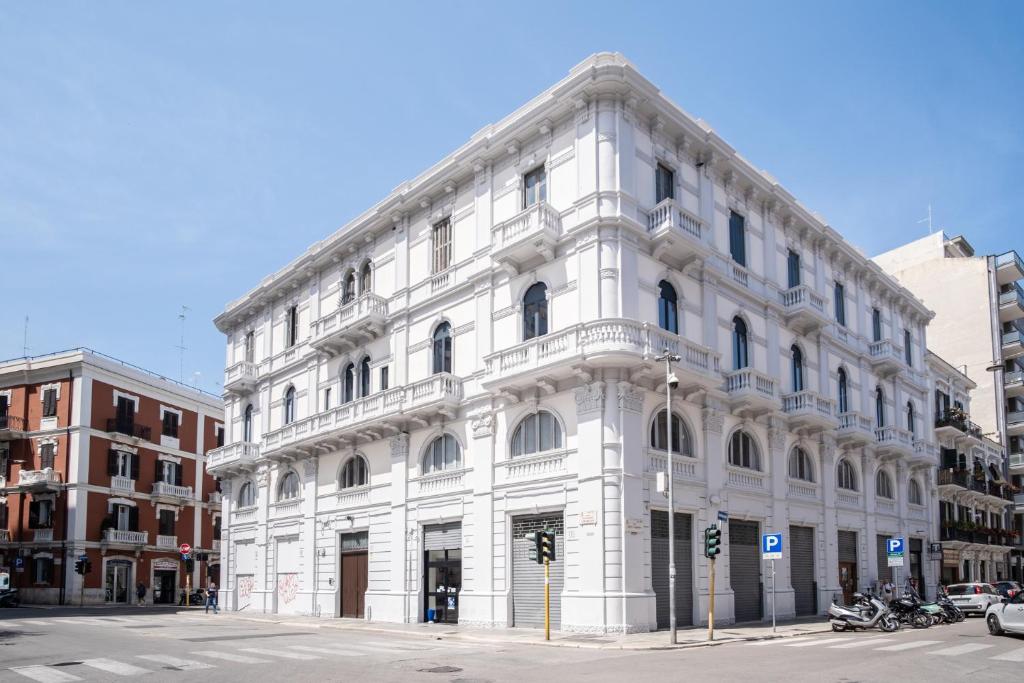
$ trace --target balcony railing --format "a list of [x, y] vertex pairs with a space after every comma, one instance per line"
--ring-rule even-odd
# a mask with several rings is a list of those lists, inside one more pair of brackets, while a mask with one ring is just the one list
[[912, 449], [912, 434], [907, 430], [889, 425], [875, 429], [875, 436], [876, 440], [880, 446], [897, 447], [908, 449]]
[[744, 368], [726, 374], [726, 391], [730, 394], [735, 394], [747, 392], [752, 393], [765, 399], [772, 400], [776, 399], [776, 382], [774, 378], [753, 368]]
[[831, 399], [823, 397], [816, 392], [805, 390], [783, 396], [783, 411], [789, 414], [796, 414], [803, 413], [816, 415], [823, 418], [832, 418], [835, 402]]
[[4, 430], [17, 431], [21, 432], [26, 430], [26, 422], [23, 417], [7, 414], [0, 414], [0, 430]]
[[107, 419], [107, 426], [106, 431], [110, 433], [116, 433], [125, 435], [144, 440], [151, 440], [152, 431], [150, 427], [114, 418]]
[[208, 493], [208, 497], [209, 503], [213, 505], [220, 505], [222, 501], [222, 493], [217, 491]]
[[118, 492], [134, 492], [135, 488], [135, 481], [129, 477], [115, 476], [111, 476], [111, 489]]
[[38, 528], [33, 530], [33, 540], [36, 542], [53, 542], [53, 528]]
[[245, 360], [236, 363], [226, 369], [224, 385], [228, 390], [238, 387], [249, 386], [255, 383], [259, 377], [259, 364], [252, 361]]
[[511, 219], [494, 227], [492, 232], [494, 243], [494, 249], [499, 251], [519, 242], [530, 238], [539, 233], [547, 233], [557, 238], [561, 231], [561, 221], [559, 213], [544, 200], [532, 205]]
[[105, 539], [107, 542], [114, 543], [138, 545], [146, 545], [148, 542], [148, 532], [112, 529], [107, 529], [105, 533]]
[[19, 471], [19, 475], [18, 486], [24, 486], [57, 485], [61, 484], [61, 477], [59, 472], [55, 472], [52, 468], [48, 468], [40, 470], [23, 470]]
[[1007, 425], [1016, 425], [1020, 423], [1024, 423], [1024, 411], [1019, 410], [1017, 411], [1012, 411], [1007, 413]]
[[881, 364], [888, 366], [900, 366], [904, 365], [903, 349], [895, 345], [891, 340], [885, 339], [869, 343], [869, 353], [872, 363]]
[[678, 205], [674, 199], [669, 198], [664, 200], [654, 207], [648, 215], [648, 230], [653, 233], [665, 229], [674, 229], [679, 230], [687, 234], [697, 241], [701, 241], [702, 225], [701, 219]]
[[221, 548], [221, 539], [213, 539], [211, 543], [211, 550], [214, 552], [219, 552]]
[[966, 470], [952, 469], [944, 469], [939, 471], [938, 476], [938, 485], [949, 485], [956, 486], [967, 489], [971, 488], [970, 483], [970, 475]]
[[963, 433], [981, 440], [983, 432], [980, 426], [972, 422], [960, 413], [952, 410], [948, 410], [936, 416], [935, 423], [935, 428], [948, 427], [952, 427]]
[[259, 444], [248, 442], [238, 442], [214, 449], [207, 453], [207, 471], [211, 471], [216, 468], [240, 465], [253, 465], [259, 457], [260, 449]]
[[181, 486], [165, 482], [156, 481], [153, 485], [152, 494], [160, 496], [168, 496], [188, 499], [192, 499], [192, 487]]
[[801, 307], [808, 306], [820, 314], [824, 315], [824, 299], [807, 285], [800, 285], [780, 292], [780, 297], [783, 305], [787, 311]]
[[995, 259], [996, 268], [998, 269], [1007, 266], [1013, 265], [1021, 275], [1021, 277], [1024, 277], [1024, 260], [1021, 259], [1015, 251], [1010, 251], [1003, 254], [997, 255]]
[[1008, 290], [999, 294], [999, 306], [1016, 305], [1024, 310], [1024, 291], [1019, 284], [1013, 283]]

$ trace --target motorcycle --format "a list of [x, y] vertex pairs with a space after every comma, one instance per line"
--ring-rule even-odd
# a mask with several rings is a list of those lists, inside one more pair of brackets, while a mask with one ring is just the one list
[[926, 612], [920, 605], [918, 601], [914, 600], [909, 594], [905, 594], [903, 597], [894, 599], [890, 603], [890, 608], [899, 622], [909, 625], [915, 628], [926, 628], [933, 625], [933, 619], [930, 613]]
[[8, 588], [0, 590], [0, 607], [16, 607], [20, 606], [20, 600], [19, 593], [17, 588]]
[[854, 605], [839, 605], [834, 601], [829, 607], [828, 612], [832, 630], [836, 632], [861, 629], [878, 628], [885, 632], [893, 632], [898, 630], [900, 626], [898, 619], [882, 601], [875, 597], [868, 597], [861, 593], [854, 593]]
[[949, 623], [956, 623], [963, 622], [966, 618], [965, 613], [944, 593], [940, 593], [937, 597], [936, 604], [944, 610], [946, 621]]
[[[189, 606], [201, 606], [205, 604], [206, 597], [205, 590], [198, 588], [192, 591], [189, 595]], [[181, 591], [178, 605], [183, 607], [186, 603], [186, 591]]]

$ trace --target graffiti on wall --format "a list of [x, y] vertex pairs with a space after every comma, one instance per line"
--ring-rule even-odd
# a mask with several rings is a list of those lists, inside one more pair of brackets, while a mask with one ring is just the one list
[[241, 609], [249, 605], [251, 596], [254, 586], [254, 577], [251, 575], [241, 575], [236, 577], [238, 596], [238, 608]]
[[277, 590], [278, 592], [278, 599], [284, 604], [289, 604], [294, 600], [298, 591], [298, 581], [297, 574], [290, 573], [288, 574], [279, 574]]

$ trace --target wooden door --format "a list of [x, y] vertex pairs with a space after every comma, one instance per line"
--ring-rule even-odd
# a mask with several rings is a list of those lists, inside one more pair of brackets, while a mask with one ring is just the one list
[[341, 617], [362, 618], [364, 614], [365, 593], [367, 589], [368, 565], [368, 554], [365, 552], [343, 553], [341, 564]]
[[848, 605], [853, 603], [853, 593], [856, 592], [857, 580], [857, 574], [856, 563], [852, 562], [839, 562], [839, 573], [840, 585], [842, 589], [844, 604]]

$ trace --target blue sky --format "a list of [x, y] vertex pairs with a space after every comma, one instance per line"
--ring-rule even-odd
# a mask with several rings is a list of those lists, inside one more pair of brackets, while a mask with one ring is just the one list
[[621, 51], [674, 101], [705, 120], [756, 166], [762, 167], [870, 255], [927, 233], [919, 221], [932, 203], [936, 228], [966, 235], [979, 252], [1024, 251], [1024, 231], [1013, 209], [1020, 196], [1024, 150], [1024, 4], [1013, 2], [786, 2], [782, 3], [440, 2], [318, 3], [201, 2], [7, 3], [0, 5], [0, 249], [4, 295], [0, 311], [0, 358], [22, 355], [24, 317], [28, 314], [30, 354], [84, 344], [177, 378], [179, 309], [188, 305], [184, 378], [219, 394], [224, 361], [224, 340], [210, 322], [227, 302], [464, 142], [476, 129], [499, 119], [553, 83], [584, 57], [599, 50]]

